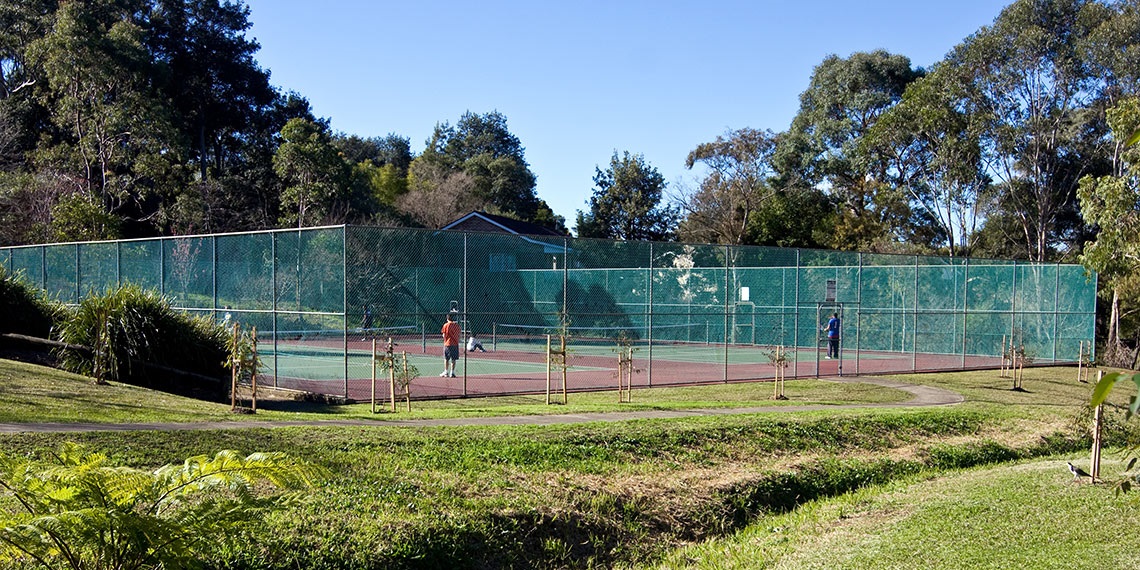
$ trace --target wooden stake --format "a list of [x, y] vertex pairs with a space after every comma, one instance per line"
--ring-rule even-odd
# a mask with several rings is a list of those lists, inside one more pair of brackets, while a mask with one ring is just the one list
[[1000, 354], [1001, 356], [1001, 366], [999, 374], [999, 378], [1006, 378], [1006, 362], [1008, 355], [1006, 348], [1006, 335], [1003, 335], [1001, 342]]
[[371, 343], [371, 361], [372, 365], [371, 370], [371, 413], [377, 413], [376, 390], [377, 376], [376, 370], [377, 366], [377, 343], [374, 336]]
[[[234, 361], [231, 372], [231, 412], [236, 411], [237, 407], [237, 396], [238, 374], [238, 370], [240, 366], [239, 362]], [[232, 336], [234, 350], [238, 351], [238, 338], [239, 328], [237, 323], [233, 323], [233, 338]]]
[[632, 403], [632, 379], [634, 371], [633, 362], [633, 349], [631, 346], [628, 350], [626, 371], [627, 375], [627, 386], [626, 399], [627, 403]]
[[404, 392], [407, 406], [407, 411], [411, 413], [410, 396], [410, 383], [409, 370], [407, 356], [407, 350], [402, 351], [404, 376], [403, 377], [406, 383]]
[[[251, 386], [252, 390], [251, 401], [251, 407], [252, 413], [256, 413], [257, 407], [257, 377], [258, 371], [256, 365], [252, 367], [251, 376]], [[259, 363], [257, 349], [257, 329], [255, 325], [251, 330], [252, 350], [252, 363]]]
[[386, 361], [389, 365], [390, 403], [391, 401], [391, 412], [396, 412], [395, 372], [396, 363], [394, 359], [393, 344], [391, 339], [389, 336], [385, 356]]
[[[1092, 450], [1090, 460], [1090, 473], [1092, 482], [1096, 482], [1099, 478], [1099, 472], [1101, 455], [1102, 439], [1103, 417], [1103, 404], [1095, 409], [1094, 413], [1093, 438]], [[1104, 375], [1104, 371], [1098, 371], [1098, 384]]]
[[1083, 371], [1084, 357], [1084, 340], [1079, 341], [1078, 359], [1077, 382], [1084, 382], [1082, 375]]
[[568, 403], [567, 385], [567, 374], [568, 376], [566, 357], [566, 339], [565, 335], [561, 335], [560, 351], [562, 374], [562, 387], [563, 403], [564, 405]]
[[551, 400], [550, 401], [551, 390], [551, 367], [552, 363], [551, 340], [551, 336], [547, 334], [547, 341], [546, 354], [547, 358], [546, 375], [546, 404], [550, 406]]

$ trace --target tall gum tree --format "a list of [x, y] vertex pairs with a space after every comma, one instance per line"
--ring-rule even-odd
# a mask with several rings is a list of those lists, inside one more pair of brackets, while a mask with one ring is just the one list
[[995, 179], [994, 214], [1016, 220], [1025, 257], [1042, 262], [1059, 250], [1066, 249], [1081, 231], [1076, 199], [1078, 180], [1087, 174], [1104, 174], [1107, 166], [1104, 156], [1105, 133], [1095, 103], [1104, 96], [1105, 82], [1093, 74], [1088, 58], [1092, 41], [1106, 36], [1094, 33], [1113, 17], [1106, 5], [1092, 0], [1018, 0], [1003, 10], [992, 26], [982, 28], [954, 49], [941, 65], [951, 68], [964, 80], [963, 102], [985, 122], [980, 141], [986, 172]]
[[894, 240], [912, 219], [905, 198], [894, 192], [888, 165], [867, 152], [861, 142], [881, 116], [900, 101], [907, 86], [923, 74], [922, 70], [912, 68], [909, 58], [881, 51], [856, 53], [847, 58], [830, 55], [814, 69], [808, 88], [800, 95], [800, 110], [777, 150], [775, 158], [777, 169], [784, 173], [793, 173], [811, 185], [823, 188], [834, 196], [842, 208], [832, 246], [841, 249], [869, 248], [885, 240]]
[[[1115, 366], [1135, 367], [1135, 357], [1124, 350], [1123, 331], [1129, 320], [1134, 320], [1140, 298], [1140, 148], [1121, 145], [1123, 169], [1117, 174], [1098, 177], [1088, 176], [1081, 180], [1078, 192], [1082, 216], [1087, 223], [1098, 229], [1096, 240], [1086, 243], [1080, 259], [1085, 267], [1098, 272], [1102, 293], [1112, 291], [1104, 354], [1105, 362]], [[1132, 98], [1124, 100], [1108, 112], [1108, 119], [1118, 141], [1124, 141], [1140, 124], [1140, 100]], [[1132, 322], [1129, 327], [1136, 331], [1136, 323]]]

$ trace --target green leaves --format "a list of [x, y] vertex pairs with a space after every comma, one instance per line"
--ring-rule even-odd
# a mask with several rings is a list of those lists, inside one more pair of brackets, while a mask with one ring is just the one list
[[278, 453], [255, 453], [244, 457], [234, 451], [221, 451], [212, 457], [198, 456], [151, 471], [109, 465], [106, 455], [88, 452], [76, 444], [63, 444], [50, 463], [0, 456], [0, 487], [21, 506], [18, 511], [0, 513], [0, 561], [19, 562], [37, 561], [42, 567], [99, 570], [115, 568], [191, 568], [209, 550], [263, 510], [281, 504], [279, 500], [262, 500], [256, 494], [261, 484], [281, 489], [305, 489], [327, 475], [325, 469]]
[[1140, 142], [1140, 129], [1136, 129], [1124, 142], [1124, 144], [1127, 148], [1133, 146]]
[[[1137, 386], [1139, 393], [1140, 391], [1140, 373], [1134, 374], [1128, 374], [1117, 372], [1112, 372], [1104, 376], [1096, 385], [1090, 402], [1091, 406], [1095, 407], [1104, 403], [1112, 389], [1118, 381], [1128, 379], [1132, 380]], [[1136, 415], [1140, 408], [1140, 394], [1132, 398], [1129, 409], [1129, 416]]]

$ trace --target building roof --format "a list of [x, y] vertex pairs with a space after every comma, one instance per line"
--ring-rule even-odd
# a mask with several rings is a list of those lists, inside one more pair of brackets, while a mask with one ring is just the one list
[[527, 222], [479, 211], [473, 211], [445, 225], [440, 229], [447, 230], [460, 230], [505, 233], [520, 235], [553, 236], [561, 237], [565, 235], [555, 230]]

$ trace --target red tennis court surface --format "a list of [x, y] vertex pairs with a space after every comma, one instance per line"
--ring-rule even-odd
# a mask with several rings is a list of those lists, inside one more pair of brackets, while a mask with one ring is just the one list
[[[411, 394], [413, 399], [424, 399], [545, 393], [547, 383], [545, 354], [531, 350], [500, 349], [493, 352], [469, 353], [462, 357], [455, 378], [438, 377], [436, 371], [442, 369], [443, 359], [436, 354], [438, 347], [432, 346], [425, 353], [420, 346], [413, 346], [409, 359], [415, 361], [421, 375], [412, 381]], [[651, 363], [644, 349], [634, 354], [635, 373], [631, 382], [635, 387], [697, 385], [721, 382], [765, 381], [774, 378], [775, 366], [768, 360], [765, 348], [750, 346], [731, 346], [726, 357], [724, 345], [708, 347], [699, 357], [705, 361], [692, 361], [694, 355], [655, 349]], [[1001, 365], [1000, 357], [971, 356], [862, 351], [858, 353], [844, 353], [842, 360], [829, 360], [813, 348], [802, 348], [788, 355], [787, 377], [796, 378], [997, 368]], [[283, 388], [362, 400], [369, 400], [372, 388], [366, 344], [362, 342], [350, 342], [350, 353], [355, 364], [348, 366], [349, 378], [315, 380], [289, 376], [284, 369], [277, 376], [267, 375], [261, 381]], [[570, 350], [566, 379], [568, 391], [595, 391], [617, 389], [617, 353], [583, 354]], [[375, 394], [384, 400], [390, 397], [388, 377], [379, 370]], [[561, 390], [561, 368], [555, 365], [550, 372], [552, 389]], [[529, 365], [523, 370], [499, 370], [498, 363], [520, 363]]]

